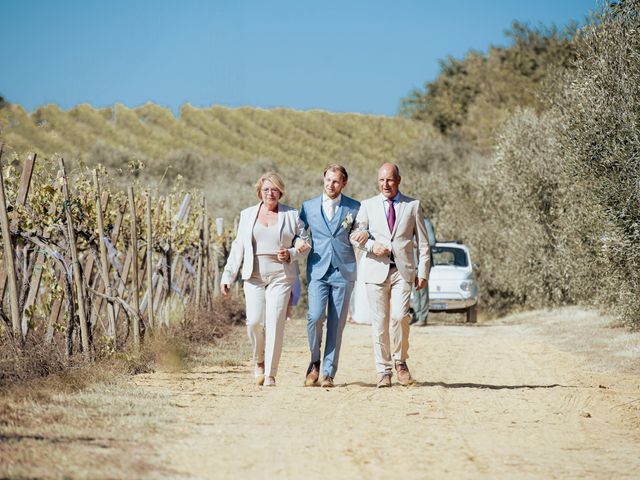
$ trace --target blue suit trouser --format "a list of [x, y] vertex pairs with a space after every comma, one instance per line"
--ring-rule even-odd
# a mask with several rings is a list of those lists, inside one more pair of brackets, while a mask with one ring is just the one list
[[346, 280], [337, 268], [331, 266], [321, 279], [310, 279], [308, 285], [308, 301], [307, 330], [312, 363], [320, 361], [323, 327], [326, 318], [326, 337], [322, 367], [322, 371], [325, 376], [334, 378], [337, 371], [343, 331], [346, 323], [349, 302], [353, 288], [354, 282]]

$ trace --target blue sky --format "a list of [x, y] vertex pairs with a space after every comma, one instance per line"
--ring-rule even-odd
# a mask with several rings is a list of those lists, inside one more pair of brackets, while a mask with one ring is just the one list
[[460, 0], [456, 1], [362, 0], [323, 1], [285, 0], [172, 1], [160, 0], [70, 0], [66, 1], [0, 0], [0, 95], [31, 110], [43, 104], [55, 103], [66, 109], [87, 102], [98, 108], [120, 102], [132, 108], [150, 101], [177, 111], [184, 102], [203, 108], [216, 104], [228, 106], [283, 107], [391, 115], [397, 114], [401, 98], [438, 74], [438, 60], [450, 55], [461, 58], [469, 49], [485, 50], [491, 45], [505, 45], [504, 33], [514, 20], [563, 26], [570, 20], [582, 21], [597, 5], [595, 0]]

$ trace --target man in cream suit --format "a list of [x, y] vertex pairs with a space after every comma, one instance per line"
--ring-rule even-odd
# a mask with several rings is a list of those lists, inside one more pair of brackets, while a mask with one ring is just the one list
[[414, 383], [407, 365], [409, 342], [410, 301], [413, 284], [419, 290], [427, 287], [429, 264], [429, 243], [420, 201], [399, 193], [401, 179], [398, 166], [385, 162], [378, 171], [378, 183], [380, 194], [362, 202], [356, 221], [357, 227], [361, 230], [352, 237], [366, 252], [362, 259], [362, 272], [371, 308], [374, 355], [378, 377], [377, 387], [390, 387], [394, 367], [400, 384], [407, 385]]

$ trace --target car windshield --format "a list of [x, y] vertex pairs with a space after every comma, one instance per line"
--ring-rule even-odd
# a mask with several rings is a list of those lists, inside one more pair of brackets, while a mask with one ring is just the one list
[[432, 249], [434, 266], [443, 265], [462, 267], [468, 267], [468, 259], [464, 250], [459, 248], [440, 246], [434, 246]]

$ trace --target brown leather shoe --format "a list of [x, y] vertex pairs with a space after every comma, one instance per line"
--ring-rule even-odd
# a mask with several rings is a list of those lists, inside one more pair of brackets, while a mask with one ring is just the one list
[[308, 368], [306, 377], [305, 382], [305, 386], [309, 387], [312, 386], [316, 386], [319, 378], [319, 362], [315, 362], [310, 364]]
[[406, 362], [396, 362], [395, 366], [397, 374], [398, 381], [401, 385], [406, 386], [414, 384], [415, 382], [410, 373]]
[[391, 387], [392, 383], [391, 382], [391, 373], [380, 374], [377, 384], [377, 388], [387, 388]]
[[321, 383], [321, 387], [324, 388], [332, 388], [335, 386], [332, 377], [325, 376], [322, 381]]

